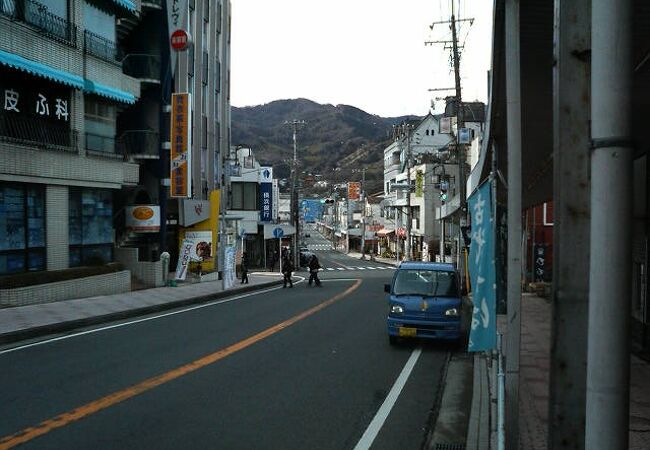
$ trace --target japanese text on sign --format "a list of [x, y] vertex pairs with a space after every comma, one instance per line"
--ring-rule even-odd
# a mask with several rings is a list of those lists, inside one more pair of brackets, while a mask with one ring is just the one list
[[490, 183], [486, 183], [467, 200], [472, 220], [471, 225], [472, 229], [469, 264], [470, 277], [472, 282], [474, 307], [473, 309], [468, 351], [482, 351], [496, 348], [496, 286], [494, 250], [494, 222], [491, 207], [491, 187]]
[[191, 98], [189, 93], [173, 93], [172, 98], [171, 125], [171, 148], [170, 152], [171, 170], [171, 189], [170, 196], [177, 198], [186, 198], [191, 197], [191, 179], [190, 172], [191, 146], [189, 133], [190, 127], [190, 119], [189, 112], [191, 108], [190, 102]]

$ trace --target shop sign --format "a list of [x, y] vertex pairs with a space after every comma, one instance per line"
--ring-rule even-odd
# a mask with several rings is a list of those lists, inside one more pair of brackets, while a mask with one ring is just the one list
[[191, 243], [190, 254], [190, 261], [204, 261], [212, 259], [212, 231], [186, 231], [184, 235], [183, 246], [187, 243]]
[[158, 232], [160, 229], [160, 207], [157, 205], [139, 205], [137, 206], [129, 206], [125, 208], [126, 223], [125, 224], [127, 229], [137, 232]]
[[192, 196], [191, 177], [191, 139], [189, 131], [191, 130], [191, 118], [189, 113], [191, 110], [191, 94], [187, 93], [173, 93], [172, 98], [171, 123], [171, 168], [171, 182], [170, 197], [175, 198], [188, 198]]
[[183, 240], [179, 254], [178, 264], [177, 265], [175, 277], [176, 280], [185, 280], [190, 261], [191, 261], [191, 255], [192, 247], [193, 243], [189, 240]]
[[416, 176], [415, 197], [422, 197], [423, 193], [423, 187], [424, 175], [422, 171], [417, 169]]
[[352, 200], [353, 201], [358, 200], [360, 199], [361, 189], [361, 183], [359, 182], [348, 182], [348, 200]]
[[472, 231], [469, 258], [469, 269], [474, 303], [468, 347], [468, 352], [476, 352], [490, 350], [496, 348], [496, 284], [494, 230], [494, 219], [492, 209], [492, 195], [490, 183], [484, 183], [468, 200], [468, 205], [471, 215]]
[[69, 100], [70, 96], [68, 89], [50, 85], [36, 79], [19, 76], [9, 73], [3, 73], [0, 83], [0, 92], [2, 108], [2, 112], [7, 115], [12, 114], [23, 116], [35, 120], [48, 120], [53, 123], [65, 124], [70, 121], [71, 112]]
[[179, 217], [181, 225], [186, 227], [209, 219], [210, 218], [211, 208], [210, 201], [206, 200], [198, 200], [186, 199], [181, 201], [180, 213]]
[[272, 221], [273, 189], [273, 182], [272, 167], [262, 167], [259, 172], [260, 176], [260, 206], [261, 204], [260, 219], [263, 222], [268, 222]]

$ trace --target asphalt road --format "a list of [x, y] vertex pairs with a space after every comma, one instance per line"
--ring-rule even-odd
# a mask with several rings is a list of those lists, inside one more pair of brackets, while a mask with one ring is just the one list
[[[421, 449], [429, 424], [449, 348], [428, 344], [389, 346], [385, 330], [386, 303], [382, 287], [394, 273], [391, 269], [358, 269], [370, 265], [331, 251], [317, 249], [322, 265], [349, 269], [322, 272], [323, 288], [307, 287], [305, 281], [290, 289], [277, 288], [229, 299], [136, 323], [125, 321], [118, 327], [101, 326], [102, 331], [71, 335], [64, 339], [0, 353], [0, 450], [22, 444], [21, 448], [50, 449], [167, 449], [190, 448], [233, 449], [343, 449], [362, 448], [383, 449]], [[309, 245], [321, 244], [322, 237], [312, 234]], [[406, 381], [401, 391], [394, 387], [397, 381]]]

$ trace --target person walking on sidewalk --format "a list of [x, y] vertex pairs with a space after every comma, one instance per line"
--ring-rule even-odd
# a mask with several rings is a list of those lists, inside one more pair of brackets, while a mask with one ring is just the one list
[[285, 256], [282, 260], [283, 285], [283, 289], [287, 287], [288, 282], [291, 289], [293, 287], [293, 283], [291, 278], [294, 268], [288, 255]]
[[248, 269], [247, 254], [243, 252], [242, 256], [241, 265], [241, 284], [248, 284], [249, 282], [248, 273]]
[[313, 280], [317, 287], [321, 287], [321, 282], [318, 277], [318, 272], [321, 266], [317, 257], [316, 254], [313, 254], [309, 262], [309, 266], [310, 276], [309, 280], [308, 285], [311, 286]]

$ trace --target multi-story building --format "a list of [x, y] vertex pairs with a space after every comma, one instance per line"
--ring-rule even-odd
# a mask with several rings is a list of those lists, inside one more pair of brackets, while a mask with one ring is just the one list
[[[0, 274], [27, 271], [52, 270], [114, 260], [126, 256], [119, 248], [139, 249], [139, 256], [127, 255], [128, 262], [158, 258], [162, 247], [175, 248], [174, 228], [165, 241], [165, 226], [169, 221], [173, 228], [178, 201], [168, 201], [165, 179], [169, 179], [169, 116], [165, 112], [171, 90], [194, 93], [192, 152], [195, 156], [191, 174], [197, 187], [191, 197], [207, 200], [207, 192], [220, 186], [220, 150], [228, 147], [230, 133], [229, 88], [229, 2], [217, 0], [191, 0], [186, 3], [187, 27], [195, 39], [189, 51], [181, 54], [173, 81], [170, 77], [170, 53], [166, 6], [162, 0], [5, 0], [0, 3], [0, 157]], [[153, 216], [149, 229], [127, 230], [128, 210], [138, 205], [148, 206]]]
[[[384, 215], [387, 224], [393, 224], [395, 230], [384, 229], [381, 234], [387, 241], [387, 249], [394, 253], [404, 254], [407, 224], [407, 220], [411, 220], [411, 247], [416, 258], [426, 259], [440, 237], [440, 228], [434, 226], [435, 216], [433, 212], [441, 203], [438, 193], [434, 188], [434, 176], [443, 173], [448, 180], [452, 181], [449, 188], [454, 189], [457, 172], [454, 166], [445, 163], [449, 155], [448, 146], [454, 140], [451, 131], [440, 127], [442, 115], [429, 114], [421, 120], [414, 123], [408, 139], [404, 136], [397, 138], [384, 151]], [[396, 186], [407, 185], [408, 173], [407, 159], [409, 152], [411, 159], [410, 182], [411, 189], [410, 198], [407, 189], [396, 189]]]

